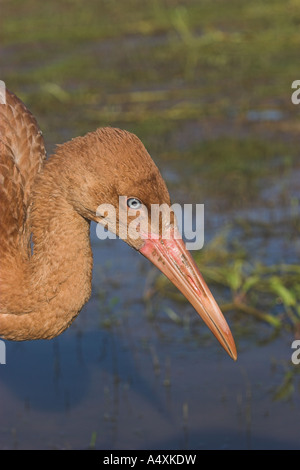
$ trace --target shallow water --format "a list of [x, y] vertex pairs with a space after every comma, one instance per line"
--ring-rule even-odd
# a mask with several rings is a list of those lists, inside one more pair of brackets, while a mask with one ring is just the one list
[[[240, 243], [231, 247], [233, 261], [240, 246], [247, 252], [249, 260], [266, 266], [282, 263], [300, 264], [299, 218], [299, 124], [297, 107], [290, 104], [291, 81], [296, 79], [299, 50], [296, 1], [292, 6], [293, 16], [275, 1], [276, 7], [258, 2], [217, 2], [181, 1], [129, 2], [130, 7], [120, 2], [95, 2], [18, 2], [6, 1], [3, 28], [4, 43], [0, 45], [2, 79], [9, 81], [8, 87], [19, 94], [37, 117], [51, 154], [56, 142], [62, 142], [103, 125], [119, 126], [137, 133], [161, 168], [169, 186], [174, 202], [205, 203], [205, 246], [229, 224], [232, 237]], [[91, 299], [68, 330], [55, 340], [18, 343], [5, 342], [7, 365], [0, 365], [0, 449], [272, 449], [299, 449], [300, 388], [299, 381], [300, 366], [291, 363], [293, 333], [283, 330], [277, 334], [270, 326], [244, 314], [230, 311], [226, 315], [237, 344], [238, 360], [233, 363], [188, 303], [172, 300], [154, 287], [157, 271], [150, 263], [120, 240], [98, 241], [93, 223], [91, 233], [94, 256], [93, 290]], [[211, 288], [218, 302], [228, 301], [230, 294], [212, 284]], [[272, 313], [280, 313], [280, 299], [273, 297]]]
[[[92, 298], [68, 330], [55, 340], [18, 343], [6, 342], [7, 365], [0, 365], [0, 448], [5, 449], [79, 449], [92, 447], [100, 449], [299, 449], [298, 431], [300, 412], [298, 367], [291, 364], [293, 334], [283, 331], [276, 336], [270, 327], [247, 317], [241, 324], [233, 315], [226, 315], [237, 343], [238, 361], [232, 362], [191, 307], [185, 303], [176, 303], [161, 293], [153, 292], [153, 284], [158, 272], [150, 263], [120, 240], [99, 240], [96, 235], [96, 224], [91, 224], [91, 238], [94, 256], [93, 289]], [[260, 179], [260, 191], [255, 200], [242, 202], [238, 209], [230, 207], [231, 199], [214, 194], [205, 199], [205, 243], [212, 239], [224, 225], [237, 219], [246, 220], [251, 227], [247, 234], [237, 226], [232, 233], [253, 257], [268, 265], [284, 262], [297, 263], [300, 258], [300, 244], [297, 236], [291, 236], [291, 215], [284, 203], [282, 191], [288, 189], [289, 197], [297, 197], [299, 190], [299, 169], [278, 180], [272, 174]], [[176, 201], [176, 191], [183, 195], [176, 170], [164, 165], [163, 173], [168, 182], [175, 185], [172, 190]], [[221, 295], [215, 286], [210, 286], [218, 301]], [[173, 314], [184, 319], [182, 323], [175, 322]]]
[[[1, 393], [0, 440], [2, 449], [64, 449], [88, 448], [92, 438], [96, 436], [95, 448], [102, 449], [292, 449], [299, 448], [298, 429], [300, 414], [299, 396], [294, 395], [288, 400], [275, 400], [276, 392], [282, 383], [285, 371], [291, 361], [291, 337], [284, 333], [271, 342], [267, 341], [270, 331], [266, 325], [249, 322], [244, 335], [238, 337], [238, 362], [234, 362], [226, 355], [191, 308], [185, 304], [181, 307], [164, 298], [159, 298], [155, 312], [150, 315], [143, 300], [145, 289], [155, 271], [148, 262], [119, 240], [99, 241], [95, 235], [94, 223], [91, 232], [95, 260], [92, 297], [70, 329], [54, 340], [19, 343], [7, 342], [7, 364], [1, 366], [0, 389]], [[170, 320], [164, 311], [168, 305], [192, 319], [185, 327]]]

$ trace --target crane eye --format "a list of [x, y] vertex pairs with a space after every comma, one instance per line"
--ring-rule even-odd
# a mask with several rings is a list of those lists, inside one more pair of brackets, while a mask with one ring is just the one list
[[127, 199], [127, 205], [130, 209], [134, 209], [137, 210], [141, 208], [142, 204], [140, 200], [136, 198], [132, 197]]

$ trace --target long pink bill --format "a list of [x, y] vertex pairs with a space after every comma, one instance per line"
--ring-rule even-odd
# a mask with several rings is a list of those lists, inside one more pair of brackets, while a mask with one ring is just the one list
[[230, 356], [235, 360], [237, 359], [237, 353], [235, 343], [228, 325], [213, 296], [199, 271], [197, 266], [189, 252], [188, 252], [182, 239], [178, 238], [178, 232], [173, 230], [170, 237], [166, 238], [156, 238], [150, 234], [145, 239], [145, 243], [139, 251], [166, 275], [173, 284], [177, 287], [193, 306], [198, 313]]

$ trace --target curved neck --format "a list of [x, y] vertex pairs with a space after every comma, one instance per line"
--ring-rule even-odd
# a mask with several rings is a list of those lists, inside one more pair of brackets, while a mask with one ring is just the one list
[[[67, 328], [89, 297], [91, 292], [92, 260], [92, 254], [89, 235], [90, 223], [80, 215], [76, 211], [66, 200], [63, 183], [60, 178], [60, 159], [53, 157], [46, 163], [43, 171], [36, 182], [30, 220], [31, 229], [33, 236], [33, 253], [22, 263], [22, 276], [17, 272], [18, 288], [10, 286], [3, 313], [0, 317], [0, 333], [5, 338], [18, 340], [54, 337]], [[5, 334], [6, 331], [13, 332], [14, 337]], [[15, 260], [16, 264], [20, 264], [20, 260]]]

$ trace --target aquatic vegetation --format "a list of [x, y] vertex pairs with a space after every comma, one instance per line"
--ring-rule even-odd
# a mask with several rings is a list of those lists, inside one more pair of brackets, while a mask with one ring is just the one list
[[[38, 118], [50, 154], [55, 144], [105, 125], [126, 128], [139, 136], [163, 171], [174, 202], [205, 203], [205, 247], [193, 255], [228, 319], [239, 347], [239, 362], [229, 367], [203, 324], [164, 277], [146, 267], [135, 277], [130, 274], [131, 260], [125, 267], [101, 265], [95, 279], [109, 272], [101, 287], [95, 285], [88, 309], [61, 343], [54, 344], [54, 361], [52, 365], [51, 344], [23, 344], [16, 347], [17, 368], [9, 367], [2, 374], [12, 374], [1, 392], [4, 405], [1, 421], [1, 447], [64, 447], [115, 448], [119, 445], [137, 448], [154, 443], [151, 436], [176, 448], [200, 448], [211, 444], [200, 428], [215, 426], [222, 434], [213, 433], [213, 447], [297, 446], [300, 366], [291, 363], [290, 341], [299, 336], [300, 275], [299, 158], [300, 106], [291, 104], [292, 82], [299, 78], [300, 0], [213, 0], [137, 0], [41, 1], [1, 0], [1, 79], [22, 98]], [[64, 402], [63, 414], [48, 412], [58, 407]], [[85, 398], [76, 393], [86, 383]], [[42, 401], [46, 413], [36, 414]]]
[[[257, 320], [265, 322], [275, 328], [285, 328], [292, 329], [295, 333], [299, 333], [300, 323], [300, 266], [286, 263], [270, 265], [266, 265], [252, 259], [242, 246], [230, 239], [230, 232], [226, 230], [216, 237], [202, 250], [196, 253], [195, 258], [208, 284], [218, 286], [218, 298], [223, 312], [239, 312], [251, 316]], [[173, 290], [166, 279], [160, 276], [156, 282], [156, 288], [175, 299], [179, 298], [179, 294], [175, 295]], [[175, 313], [171, 315], [168, 313], [169, 318], [176, 320]], [[235, 249], [231, 249], [234, 243]]]
[[[39, 117], [42, 127], [49, 126], [53, 136], [59, 134], [62, 140], [106, 124], [125, 127], [139, 135], [166, 173], [172, 167], [181, 177], [169, 180], [169, 185], [175, 200], [189, 198], [198, 202], [210, 201], [223, 210], [253, 210], [263, 204], [271, 209], [276, 204], [290, 212], [287, 227], [294, 239], [299, 231], [299, 197], [290, 191], [290, 177], [298, 166], [299, 152], [294, 140], [299, 128], [296, 106], [291, 106], [289, 76], [293, 81], [297, 76], [300, 10], [298, 1], [290, 1], [287, 6], [278, 0], [263, 4], [259, 1], [233, 0], [228, 2], [152, 0], [142, 5], [138, 0], [101, 2], [91, 0], [88, 6], [74, 0], [41, 4], [36, 0], [23, 4], [17, 0], [4, 1], [1, 35], [4, 57], [9, 57], [10, 66], [3, 65], [3, 77]], [[258, 260], [240, 245], [218, 237], [196, 255], [206, 279], [220, 290], [224, 311], [243, 311], [276, 327], [287, 323], [296, 326], [299, 316], [299, 273], [296, 265]], [[264, 183], [270, 176], [278, 182], [273, 195], [264, 195]], [[115, 300], [108, 300], [105, 324], [110, 325]], [[250, 239], [249, 221], [244, 220], [244, 237]], [[262, 229], [261, 237], [272, 228], [266, 223]], [[176, 322], [176, 313], [170, 308], [167, 314]], [[230, 220], [235, 220], [236, 214], [230, 213]]]

